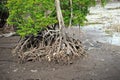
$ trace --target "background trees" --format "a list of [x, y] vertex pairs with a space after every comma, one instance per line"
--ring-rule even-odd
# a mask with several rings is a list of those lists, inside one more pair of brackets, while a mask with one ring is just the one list
[[7, 1], [5, 0], [0, 0], [0, 28], [1, 28], [5, 25], [6, 21], [7, 17], [8, 19], [9, 13], [7, 7], [5, 6]]

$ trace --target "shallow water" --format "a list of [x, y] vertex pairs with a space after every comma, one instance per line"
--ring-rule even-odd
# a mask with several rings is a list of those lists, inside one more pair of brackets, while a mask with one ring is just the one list
[[113, 37], [108, 37], [108, 39], [105, 39], [108, 41], [105, 41], [111, 44], [118, 45], [120, 46], [120, 33], [115, 33], [111, 36]]
[[120, 2], [116, 2], [118, 3], [108, 3], [104, 8], [99, 5], [95, 6], [96, 7], [91, 7], [90, 10], [90, 14], [87, 16], [88, 22], [85, 22], [88, 24], [81, 29], [88, 35], [88, 37], [95, 41], [98, 41], [103, 43], [107, 43], [120, 46], [120, 33], [111, 31], [109, 34], [105, 32], [106, 31], [104, 30], [112, 25], [120, 24]]

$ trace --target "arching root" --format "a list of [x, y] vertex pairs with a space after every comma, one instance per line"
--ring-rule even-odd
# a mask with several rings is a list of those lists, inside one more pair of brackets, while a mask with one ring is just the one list
[[62, 37], [59, 33], [59, 30], [44, 30], [44, 31], [40, 33], [41, 34], [36, 37], [32, 36], [29, 36], [28, 38], [21, 40], [13, 51], [13, 53], [19, 57], [20, 61], [24, 61], [39, 60], [45, 60], [43, 59], [50, 61], [58, 61], [56, 62], [64, 61], [66, 62], [70, 60], [75, 58], [76, 57], [80, 57], [78, 56], [84, 55], [85, 52], [83, 48], [80, 40], [76, 40], [71, 37], [67, 36], [67, 34], [66, 34], [63, 36]]

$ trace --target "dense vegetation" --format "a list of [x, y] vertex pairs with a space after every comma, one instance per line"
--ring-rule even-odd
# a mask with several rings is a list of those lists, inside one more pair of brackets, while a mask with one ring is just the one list
[[5, 0], [0, 0], [0, 28], [1, 28], [5, 25], [6, 21], [6, 19], [7, 19], [9, 15], [8, 8], [5, 6], [7, 1]]
[[[17, 53], [20, 58], [20, 59], [25, 60], [23, 59], [29, 60], [33, 59], [31, 60], [37, 59], [43, 57], [50, 61], [55, 59], [56, 60], [58, 61], [58, 58], [63, 60], [63, 59], [67, 60], [71, 57], [70, 56], [79, 56], [84, 54], [84, 49], [83, 49], [80, 41], [78, 40], [76, 40], [66, 34], [66, 30], [65, 32], [66, 27], [74, 25], [83, 25], [87, 15], [89, 12], [89, 8], [90, 6], [94, 6], [96, 4], [96, 0], [8, 0], [7, 6], [9, 10], [10, 15], [8, 19], [8, 23], [12, 25], [17, 27], [17, 33], [21, 35], [23, 39], [20, 42], [16, 48], [15, 47], [14, 53]], [[104, 5], [106, 0], [101, 0], [102, 4]]]
[[[9, 9], [10, 13], [10, 15], [8, 19], [8, 23], [18, 27], [18, 31], [17, 32], [22, 36], [24, 36], [32, 34], [37, 34], [38, 32], [39, 31], [44, 28], [48, 26], [53, 25], [56, 23], [57, 23], [56, 13], [54, 0], [26, 0], [28, 1], [20, 0], [8, 0], [8, 4], [7, 5]], [[78, 24], [83, 25], [84, 21], [86, 20], [86, 16], [89, 12], [88, 10], [90, 6], [95, 5], [95, 0], [74, 0], [72, 1], [72, 5], [70, 4], [70, 0], [60, 0], [61, 4], [61, 8], [64, 19], [65, 25], [68, 26], [70, 22], [70, 18], [72, 17], [71, 23], [72, 21], [71, 25], [75, 25]], [[72, 16], [71, 13], [71, 11], [72, 12]], [[72, 11], [71, 10], [72, 7]]]

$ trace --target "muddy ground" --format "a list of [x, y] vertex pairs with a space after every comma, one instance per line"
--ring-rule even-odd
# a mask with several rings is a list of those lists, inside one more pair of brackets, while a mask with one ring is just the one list
[[[0, 39], [0, 80], [120, 80], [120, 46], [115, 46], [108, 44], [104, 44], [99, 42], [95, 42], [89, 39], [89, 42], [87, 41], [83, 44], [86, 50], [87, 54], [88, 55], [84, 57], [74, 61], [73, 62], [72, 64], [67, 64], [69, 65], [63, 64], [56, 64], [45, 62], [28, 62], [23, 64], [19, 64], [17, 59], [11, 55], [11, 50], [15, 45], [19, 39], [19, 37], [17, 36], [13, 36], [8, 38], [2, 37]], [[86, 37], [85, 37], [81, 39], [84, 41], [85, 41]]]
[[[120, 80], [120, 46], [111, 45], [110, 43], [108, 44], [106, 43], [107, 41], [105, 43], [101, 43], [103, 42], [99, 40], [102, 38], [103, 39], [104, 38], [105, 40], [109, 38], [110, 37], [106, 37], [106, 35], [103, 35], [104, 31], [102, 27], [98, 25], [96, 26], [92, 24], [93, 27], [85, 27], [81, 32], [79, 28], [75, 28], [68, 30], [69, 35], [75, 38], [75, 39], [79, 39], [81, 40], [86, 51], [86, 56], [83, 57], [73, 61], [74, 62], [70, 62], [70, 64], [58, 64], [46, 62], [37, 62], [39, 61], [33, 62], [28, 62], [23, 64], [19, 64], [18, 61], [18, 59], [16, 57], [12, 56], [11, 51], [17, 43], [19, 39], [19, 37], [18, 36], [14, 36], [6, 38], [4, 37], [0, 37], [0, 80]], [[92, 14], [93, 17], [89, 17], [91, 22], [93, 19], [93, 22], [98, 21], [101, 21], [105, 24], [101, 24], [108, 26], [106, 23], [111, 25], [111, 21], [112, 22], [114, 23], [115, 21], [118, 23], [120, 19], [119, 14], [120, 9], [115, 10], [108, 10], [109, 6], [111, 8], [111, 6], [116, 8], [120, 6], [118, 1], [117, 3], [108, 5], [108, 8], [103, 9], [96, 7], [98, 8], [94, 8], [92, 12], [96, 12], [95, 13], [99, 12], [100, 16], [98, 15], [98, 18], [95, 17], [97, 14]], [[97, 19], [102, 16], [103, 17], [99, 20]], [[101, 15], [105, 13], [107, 15]], [[116, 16], [117, 14], [117, 18]], [[109, 18], [110, 16], [110, 20]]]

